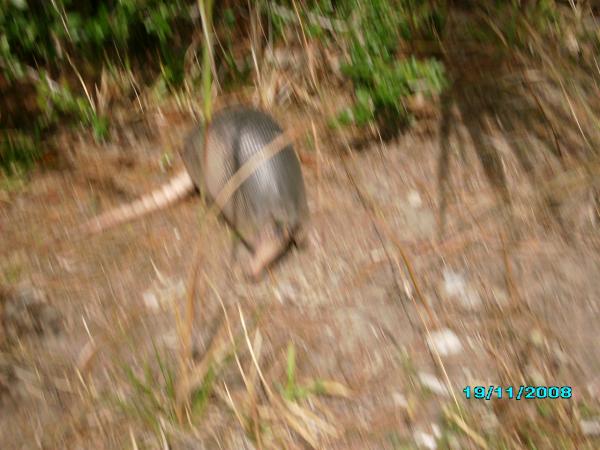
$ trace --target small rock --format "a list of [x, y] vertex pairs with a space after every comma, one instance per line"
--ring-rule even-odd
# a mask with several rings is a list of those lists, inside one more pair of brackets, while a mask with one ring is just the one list
[[419, 376], [419, 380], [422, 386], [426, 388], [435, 394], [441, 395], [447, 397], [449, 394], [447, 388], [437, 377], [433, 375], [428, 373], [421, 372], [417, 375]]
[[545, 378], [541, 372], [535, 367], [532, 365], [527, 365], [525, 369], [526, 373], [528, 376], [533, 382], [533, 384], [538, 385], [545, 385], [547, 384]]
[[468, 286], [463, 276], [460, 274], [444, 268], [443, 277], [443, 289], [446, 295], [451, 298], [456, 298], [465, 309], [476, 309], [481, 305], [482, 301], [477, 291], [474, 290]]
[[496, 287], [492, 287], [491, 291], [492, 297], [495, 301], [498, 307], [504, 307], [508, 305], [509, 301], [509, 297], [507, 293], [504, 289]]
[[418, 191], [414, 190], [412, 190], [408, 193], [407, 198], [407, 200], [410, 206], [416, 209], [421, 207], [423, 202], [421, 197]]
[[370, 254], [372, 262], [377, 263], [382, 261], [386, 258], [386, 254], [384, 249], [382, 248], [378, 248], [371, 250]]
[[418, 447], [433, 450], [437, 449], [437, 441], [435, 437], [430, 434], [426, 433], [421, 430], [416, 430], [413, 434], [413, 438], [415, 443]]
[[149, 309], [154, 310], [158, 310], [159, 308], [159, 302], [157, 297], [155, 293], [151, 291], [147, 291], [143, 293], [143, 299], [145, 306]]
[[531, 342], [537, 347], [542, 347], [545, 341], [545, 338], [542, 332], [537, 328], [536, 328], [531, 331], [530, 336]]
[[406, 226], [418, 239], [430, 237], [435, 233], [436, 227], [436, 219], [434, 213], [429, 209], [421, 208], [423, 209], [411, 209], [412, 213], [406, 215]]
[[578, 41], [574, 33], [570, 30], [569, 29], [566, 33], [565, 39], [564, 43], [567, 50], [574, 56], [579, 54], [580, 50], [580, 46]]
[[463, 294], [466, 288], [466, 283], [462, 275], [448, 269], [444, 269], [443, 273], [444, 283], [444, 290], [447, 296], [451, 297], [455, 297]]
[[600, 378], [597, 378], [588, 383], [586, 387], [589, 393], [592, 397], [596, 399], [600, 399]]
[[478, 308], [482, 303], [481, 297], [480, 297], [479, 293], [471, 289], [467, 289], [464, 295], [458, 297], [462, 306], [466, 309], [474, 310]]
[[587, 436], [600, 436], [600, 418], [593, 419], [580, 419], [580, 427], [583, 434]]
[[462, 349], [462, 345], [457, 335], [451, 330], [446, 328], [432, 332], [427, 339], [427, 344], [432, 351], [437, 351], [442, 356], [447, 356], [459, 353]]
[[274, 290], [275, 296], [280, 303], [283, 303], [287, 301], [291, 301], [295, 298], [297, 290], [295, 290], [292, 284], [286, 281], [281, 281], [278, 286]]
[[160, 339], [165, 346], [170, 349], [174, 349], [178, 348], [179, 344], [179, 337], [176, 331], [175, 330], [171, 330], [161, 335]]
[[142, 295], [143, 302], [148, 309], [156, 311], [161, 307], [165, 308], [169, 308], [172, 303], [177, 299], [183, 297], [185, 294], [185, 286], [182, 279], [170, 279], [162, 280], [158, 283], [153, 283], [153, 287], [145, 291]]
[[402, 394], [398, 392], [394, 392], [392, 395], [392, 399], [395, 406], [406, 409], [408, 408], [408, 403], [406, 397]]
[[488, 409], [486, 412], [482, 414], [481, 419], [482, 430], [490, 433], [498, 429], [501, 425], [498, 418], [494, 412]]

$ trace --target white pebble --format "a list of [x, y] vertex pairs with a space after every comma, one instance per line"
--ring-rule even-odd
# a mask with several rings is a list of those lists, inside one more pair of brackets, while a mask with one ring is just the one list
[[413, 438], [418, 447], [433, 450], [437, 449], [437, 441], [435, 437], [430, 434], [424, 432], [420, 430], [416, 430], [413, 434]]
[[398, 407], [404, 408], [404, 409], [408, 408], [408, 403], [406, 397], [402, 394], [398, 392], [393, 392], [392, 397], [394, 404]]
[[580, 425], [582, 433], [587, 436], [600, 436], [600, 419], [593, 420], [589, 419], [580, 419]]
[[444, 280], [443, 284], [445, 293], [449, 297], [458, 299], [465, 309], [475, 309], [480, 306], [482, 302], [478, 292], [467, 286], [467, 283], [462, 275], [453, 271], [444, 268], [443, 276]]
[[411, 190], [408, 194], [407, 199], [410, 206], [416, 209], [422, 206], [422, 199], [418, 191], [414, 190]]
[[147, 291], [143, 293], [143, 299], [145, 306], [149, 309], [154, 310], [158, 310], [159, 308], [159, 302], [157, 297], [155, 293], [151, 291]]
[[444, 291], [449, 297], [453, 297], [461, 295], [465, 292], [466, 287], [466, 283], [462, 275], [447, 269], [444, 269], [443, 273], [444, 283]]
[[432, 332], [427, 339], [427, 344], [432, 351], [437, 351], [442, 356], [452, 355], [458, 353], [462, 350], [462, 345], [460, 340], [456, 334], [451, 330], [446, 328]]
[[418, 374], [421, 385], [431, 391], [432, 393], [444, 396], [448, 396], [448, 392], [447, 388], [437, 377], [433, 375], [428, 373], [421, 372]]

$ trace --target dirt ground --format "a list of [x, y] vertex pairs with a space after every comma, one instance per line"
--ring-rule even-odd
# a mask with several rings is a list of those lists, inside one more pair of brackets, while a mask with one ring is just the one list
[[[461, 158], [454, 145], [449, 168], [450, 194], [442, 200], [439, 184], [440, 149], [436, 133], [408, 135], [343, 156], [322, 141], [318, 155], [303, 141], [297, 146], [313, 163], [303, 165], [311, 214], [307, 247], [294, 249], [258, 284], [249, 284], [240, 275], [245, 249], [232, 257], [232, 234], [224, 224], [210, 222], [199, 231], [207, 209], [198, 196], [132, 223], [49, 251], [23, 250], [24, 246], [61, 232], [100, 211], [132, 199], [167, 180], [182, 163], [172, 157], [174, 168], [164, 164], [166, 151], [174, 153], [188, 121], [156, 115], [140, 131], [119, 137], [114, 144], [99, 146], [86, 139], [59, 144], [57, 168], [36, 171], [23, 189], [0, 196], [0, 449], [107, 448], [239, 449], [268, 448], [380, 449], [437, 448], [600, 448], [600, 224], [589, 192], [557, 176], [533, 181], [522, 174], [510, 151], [500, 151], [512, 195], [511, 208], [501, 208], [469, 144]], [[181, 425], [174, 415], [170, 375], [176, 376], [180, 348], [175, 310], [183, 308], [188, 274], [198, 238], [204, 247], [192, 347], [196, 363], [210, 355], [221, 362], [205, 395]], [[465, 386], [522, 386], [572, 386], [571, 399], [465, 399]], [[562, 200], [553, 211], [539, 200], [540, 181], [552, 181]], [[227, 357], [217, 355], [231, 343], [225, 322], [241, 339]], [[290, 368], [290, 343], [295, 350], [295, 368]]]

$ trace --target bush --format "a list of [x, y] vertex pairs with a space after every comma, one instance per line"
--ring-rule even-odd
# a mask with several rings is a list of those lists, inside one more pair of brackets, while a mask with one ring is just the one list
[[[365, 125], [376, 121], [396, 129], [410, 118], [404, 104], [405, 99], [415, 93], [438, 94], [445, 85], [444, 68], [441, 62], [431, 58], [421, 60], [401, 52], [415, 39], [432, 39], [443, 29], [445, 18], [444, 8], [434, 2], [423, 0], [375, 0], [371, 2], [356, 0], [321, 0], [306, 3], [304, 16], [315, 15], [326, 18], [333, 18], [345, 24], [345, 30], [324, 30], [313, 20], [306, 20], [307, 28], [312, 36], [327, 39], [328, 33], [333, 34], [332, 42], [341, 43], [345, 48], [347, 56], [341, 71], [352, 83], [354, 94], [354, 104], [342, 113], [338, 119], [343, 124]], [[273, 16], [276, 29], [282, 30], [286, 24], [278, 15]], [[293, 8], [292, 2], [287, 2], [289, 8]]]
[[[142, 57], [145, 69], [160, 69], [165, 82], [169, 85], [176, 85], [183, 80], [183, 52], [176, 49], [172, 43], [178, 29], [186, 29], [185, 23], [191, 23], [189, 12], [190, 2], [178, 0], [166, 2], [162, 0], [121, 0], [105, 2], [93, 1], [58, 0], [52, 1], [0, 0], [0, 68], [5, 79], [11, 82], [34, 82], [38, 97], [38, 106], [41, 113], [33, 123], [35, 128], [43, 130], [60, 119], [73, 119], [84, 126], [92, 128], [95, 137], [100, 139], [106, 136], [108, 129], [108, 119], [98, 114], [91, 99], [75, 93], [65, 79], [79, 77], [76, 71], [81, 70], [86, 80], [97, 78], [103, 66], [128, 64], [137, 53]], [[50, 82], [47, 73], [61, 76], [61, 83]], [[156, 51], [158, 58], [148, 58], [147, 50]], [[154, 59], [156, 64], [148, 64]]]
[[443, 15], [429, 6], [430, 2], [419, 0], [376, 0], [368, 6], [363, 2], [353, 0], [347, 2], [356, 16], [354, 24], [350, 24], [352, 30], [348, 59], [342, 71], [353, 83], [355, 95], [355, 106], [341, 117], [342, 121], [360, 125], [375, 121], [399, 124], [405, 123], [410, 118], [402, 100], [419, 91], [425, 94], [439, 94], [445, 83], [443, 63], [432, 59], [419, 60], [411, 56], [400, 55], [402, 42], [409, 42], [422, 36], [429, 37], [440, 31], [443, 24]]

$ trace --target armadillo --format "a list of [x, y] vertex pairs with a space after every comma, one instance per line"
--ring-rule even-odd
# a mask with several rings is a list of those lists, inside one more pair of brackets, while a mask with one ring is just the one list
[[[224, 186], [243, 164], [282, 133], [282, 129], [269, 114], [247, 107], [234, 107], [222, 110], [215, 114], [209, 128], [205, 147], [205, 127], [196, 128], [188, 137], [181, 154], [185, 168], [163, 186], [135, 201], [102, 214], [92, 219], [81, 227], [82, 232], [95, 233], [165, 207], [192, 192], [195, 188], [204, 192], [209, 201], [214, 200]], [[257, 280], [267, 267], [282, 255], [290, 244], [301, 239], [303, 227], [308, 215], [305, 187], [299, 160], [292, 146], [288, 145], [273, 157], [262, 162], [244, 182], [223, 207], [222, 216], [235, 231], [253, 255], [246, 273]]]

